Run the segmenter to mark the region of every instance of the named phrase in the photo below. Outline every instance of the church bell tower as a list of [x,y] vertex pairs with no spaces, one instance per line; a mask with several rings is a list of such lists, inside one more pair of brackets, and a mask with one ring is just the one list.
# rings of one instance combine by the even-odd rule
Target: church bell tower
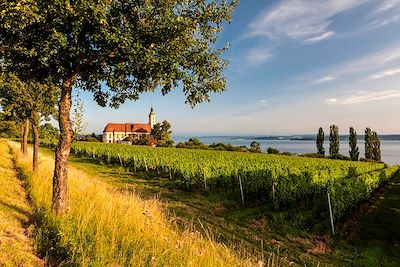
[[149,123],[151,127],[152,130],[154,128],[152,127],[156,124],[156,120],[155,113],[152,106],[151,107],[149,115]]

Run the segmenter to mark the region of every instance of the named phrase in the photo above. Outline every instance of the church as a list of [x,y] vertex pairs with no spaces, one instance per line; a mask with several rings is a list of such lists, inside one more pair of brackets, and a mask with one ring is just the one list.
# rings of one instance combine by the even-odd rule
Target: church
[[132,144],[132,141],[138,140],[143,136],[148,136],[150,139],[151,132],[156,122],[155,113],[152,107],[151,107],[148,119],[149,119],[147,124],[139,123],[108,123],[105,128],[103,132],[103,143],[115,143]]

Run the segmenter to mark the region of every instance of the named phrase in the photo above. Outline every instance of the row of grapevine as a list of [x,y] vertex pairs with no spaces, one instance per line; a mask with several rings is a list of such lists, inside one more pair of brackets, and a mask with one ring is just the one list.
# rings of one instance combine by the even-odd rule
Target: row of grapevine
[[319,197],[328,190],[332,197],[334,217],[340,218],[362,201],[368,198],[376,188],[389,179],[398,171],[398,166],[391,167],[380,163],[370,163],[309,158],[278,155],[217,151],[164,148],[96,143],[78,142],[73,145],[72,150],[75,154],[98,158],[109,163],[119,164],[132,170],[148,170],[163,174],[192,187],[202,187],[206,184],[208,188],[229,187],[237,187],[239,175],[246,196],[262,194],[271,198],[279,206],[295,205],[298,201],[309,200]]

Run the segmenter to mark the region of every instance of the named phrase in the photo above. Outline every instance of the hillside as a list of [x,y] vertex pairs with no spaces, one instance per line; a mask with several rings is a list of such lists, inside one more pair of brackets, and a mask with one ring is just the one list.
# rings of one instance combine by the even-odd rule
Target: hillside
[[33,212],[24,189],[22,182],[18,179],[17,174],[13,167],[12,157],[9,153],[9,148],[4,140],[0,140],[0,171],[1,175],[0,184],[0,266],[44,266],[44,262],[38,258],[35,254],[34,246],[32,238],[34,229],[32,220]]
[[[273,254],[299,265],[309,264],[313,265],[320,264],[329,266],[346,265],[353,261],[364,262],[369,256],[366,250],[370,246],[359,246],[360,239],[354,244],[347,242],[346,232],[342,228],[348,217],[357,207],[369,199],[361,192],[369,192],[370,196],[375,196],[374,177],[381,177],[384,185],[398,167],[387,168],[382,164],[358,163],[320,159],[301,159],[300,163],[285,156],[257,155],[227,152],[209,151],[198,151],[175,149],[165,149],[82,143],[77,143],[74,147],[76,155],[72,157],[72,164],[82,170],[100,178],[123,192],[137,192],[143,197],[149,199],[160,199],[161,204],[169,211],[169,215],[174,222],[184,228],[186,224],[192,224],[203,234],[212,236],[237,251],[245,251],[258,257]],[[283,206],[276,210],[271,202],[270,195],[266,193],[257,198],[246,192],[246,205],[243,209],[239,186],[233,191],[231,187],[224,187],[223,181],[213,182],[216,176],[207,176],[207,190],[205,190],[203,177],[189,184],[189,188],[180,175],[170,176],[168,168],[162,168],[163,152],[167,152],[168,163],[173,165],[175,159],[183,163],[176,168],[185,168],[185,164],[189,164],[191,172],[196,174],[196,167],[201,166],[202,170],[215,165],[214,171],[219,169],[220,173],[226,174],[228,169],[239,168],[246,170],[239,160],[235,167],[228,163],[229,157],[241,159],[244,163],[254,167],[249,158],[264,158],[269,164],[263,165],[271,169],[271,164],[279,163],[278,167],[285,171],[285,160],[293,168],[317,169],[320,167],[336,179],[334,189],[342,202],[333,202],[333,209],[340,203],[355,203],[343,206],[352,208],[340,217],[335,217],[336,235],[332,237],[326,195],[324,191],[308,201],[300,201],[297,205]],[[207,154],[206,163],[200,158],[193,160],[196,154]],[[394,261],[393,256],[384,254],[388,262]],[[301,173],[284,183],[295,182]],[[129,159],[129,155],[135,155],[135,166]],[[244,188],[247,184],[244,176],[242,176]],[[264,176],[253,176],[254,180],[262,178]],[[364,181],[368,187],[363,187],[360,181]],[[389,176],[383,176],[387,170]],[[361,189],[360,194],[353,194]],[[153,153],[158,158],[152,158]],[[218,157],[218,163],[213,162]],[[380,182],[375,185],[380,188]],[[347,183],[347,187],[341,188]]]
[[[251,266],[256,264],[256,259],[239,257],[229,249],[208,237],[204,237],[189,225],[179,231],[165,215],[158,200],[144,200],[134,193],[130,192],[120,192],[86,172],[77,169],[72,166],[69,170],[70,174],[68,195],[69,201],[68,211],[62,216],[56,216],[51,211],[51,181],[53,170],[52,157],[40,155],[39,175],[35,175],[30,171],[31,165],[29,159],[20,158],[14,150],[13,156],[16,160],[16,167],[29,187],[29,192],[33,204],[36,208],[34,214],[38,228],[35,237],[38,254],[53,264],[82,265],[97,265],[101,266],[112,265],[147,266]],[[6,147],[4,141],[1,146]]]

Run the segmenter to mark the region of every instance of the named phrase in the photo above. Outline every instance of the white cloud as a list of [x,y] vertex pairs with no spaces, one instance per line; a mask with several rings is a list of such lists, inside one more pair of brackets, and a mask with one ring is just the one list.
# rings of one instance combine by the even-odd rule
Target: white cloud
[[259,101],[262,106],[266,106],[268,103],[269,102],[265,99],[262,99]]
[[335,32],[331,31],[323,33],[319,36],[314,37],[304,40],[304,42],[309,43],[309,44],[319,42],[325,39],[327,39],[335,35]]
[[395,75],[400,74],[400,68],[396,68],[398,69],[390,69],[374,74],[369,76],[369,79],[372,80],[380,79],[386,77]]
[[[319,73],[319,76],[324,75],[324,78],[320,78],[316,79],[314,76],[314,80],[309,83],[313,84],[317,84],[329,81],[329,77],[335,77],[335,79],[339,79],[341,76],[352,75],[360,75],[358,74],[368,75],[370,72],[378,70],[381,75],[386,69],[391,67],[391,65],[400,63],[400,42],[398,42],[393,44],[382,47],[381,49],[375,52],[368,54],[356,59],[343,63],[337,65],[331,68]],[[394,75],[398,73],[393,73],[394,70],[391,72],[386,73],[386,76]]]
[[374,101],[379,101],[383,100],[396,98],[400,98],[400,90],[385,90],[387,91],[369,92],[361,91],[355,94],[345,97],[339,99],[335,98],[325,99],[325,103],[329,104],[340,105],[349,105],[353,104],[364,103]]
[[321,41],[334,36],[334,31],[329,29],[332,17],[340,13],[360,5],[368,0],[284,0],[272,9],[267,9],[261,12],[257,17],[250,25],[250,32],[249,36],[265,36],[271,39],[275,39],[284,37],[311,43]]
[[272,56],[268,48],[261,46],[253,48],[249,50],[248,50],[245,57],[248,64],[252,66],[254,66],[262,64],[268,61]]
[[391,16],[384,16],[383,18],[379,19],[377,19],[368,24],[366,27],[367,30],[373,29],[388,25],[395,23],[400,22],[400,14],[395,14]]
[[335,80],[335,78],[331,76],[327,76],[313,81],[310,83],[316,85],[325,83],[330,81]]
[[388,25],[395,23],[400,22],[400,0],[384,0],[380,2],[380,3],[369,16],[375,19],[367,25],[366,24],[366,29],[369,30]]
[[377,15],[397,8],[400,6],[400,0],[384,0],[372,14]]

